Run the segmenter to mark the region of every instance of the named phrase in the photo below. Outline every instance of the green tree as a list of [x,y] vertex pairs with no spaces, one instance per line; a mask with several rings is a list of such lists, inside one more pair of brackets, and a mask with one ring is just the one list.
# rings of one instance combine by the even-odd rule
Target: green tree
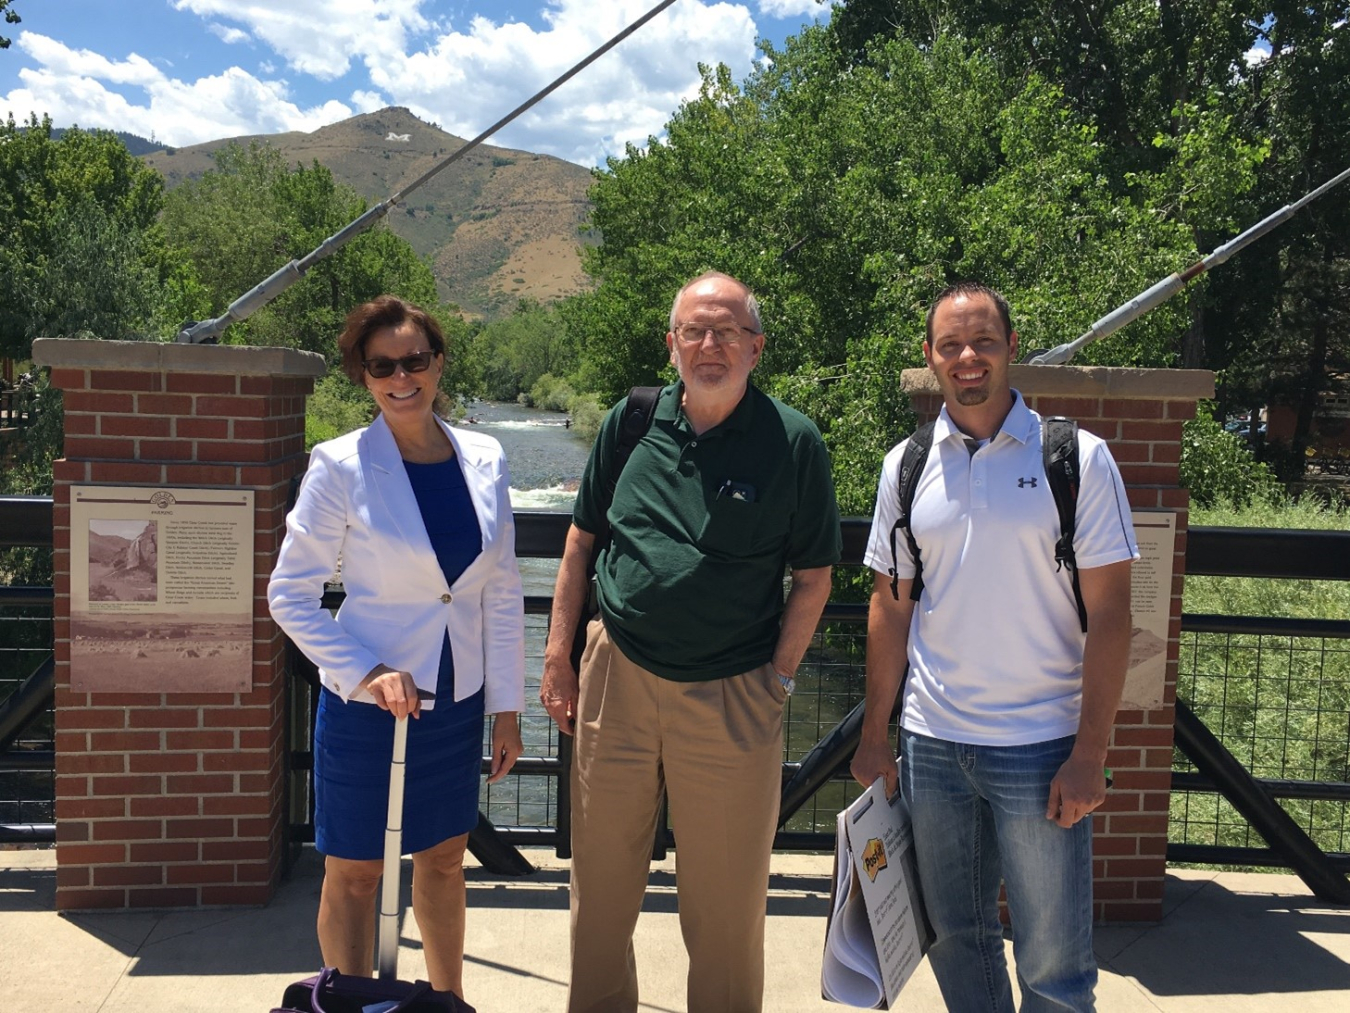
[[[1270,458],[1285,479],[1300,477],[1318,395],[1339,375],[1350,373],[1350,201],[1343,186],[1314,203],[1274,234],[1243,253],[1238,269],[1220,280],[1228,302],[1214,311],[1215,332],[1228,334],[1225,397],[1238,404],[1285,404],[1295,409],[1297,419],[1292,441],[1287,446],[1270,448]],[[1260,177],[1260,213],[1270,213],[1350,166],[1350,1],[1313,4],[1271,3],[1272,17],[1262,29],[1271,54],[1251,68],[1253,123],[1272,138],[1272,154]]]
[[50,336],[86,335],[104,338],[131,338],[131,329],[148,324],[155,315],[161,291],[145,233],[123,232],[95,200],[88,199],[63,205],[53,214],[48,227],[48,253],[36,274],[23,273],[19,294],[29,314],[38,321],[43,334]]
[[1199,508],[1212,508],[1222,503],[1244,508],[1253,502],[1266,503],[1281,499],[1281,490],[1274,474],[1264,463],[1255,460],[1248,446],[1235,435],[1224,430],[1215,416],[1213,403],[1202,403],[1195,418],[1184,423],[1180,476],[1181,484],[1190,490],[1193,503]]
[[[21,18],[18,13],[11,8],[12,0],[0,0],[0,12],[4,12],[4,19],[7,24],[16,24],[21,22]],[[8,37],[0,36],[0,49],[6,49],[10,47],[11,41]]]
[[471,370],[478,379],[483,396],[498,400],[514,400],[520,393],[529,393],[543,375],[550,374],[560,379],[572,373],[577,365],[576,351],[560,324],[556,310],[529,299],[521,299],[511,315],[486,323],[472,338],[469,355]]
[[27,359],[33,337],[85,333],[104,338],[147,337],[164,305],[163,281],[171,273],[157,222],[162,199],[162,178],[128,153],[124,145],[110,132],[72,129],[53,141],[50,118],[32,118],[21,127],[11,117],[0,125],[0,355]]
[[[1002,77],[1021,77],[1029,68],[1060,86],[1072,107],[1098,127],[1111,188],[1118,194],[1142,186],[1156,212],[1192,231],[1196,250],[1207,251],[1350,165],[1350,1],[1336,0],[1316,4],[1243,0],[1102,0],[1093,4],[1012,3],[983,0],[841,0],[829,25],[836,57],[843,66],[866,65],[884,41],[899,36],[929,46],[942,34],[959,30],[995,62]],[[1298,421],[1291,446],[1271,452],[1287,478],[1298,475],[1319,392],[1350,367],[1346,250],[1350,221],[1345,200],[1330,194],[1175,301],[1186,306],[1186,325],[1180,341],[1180,364],[1220,370],[1222,406],[1284,403],[1296,409]]]

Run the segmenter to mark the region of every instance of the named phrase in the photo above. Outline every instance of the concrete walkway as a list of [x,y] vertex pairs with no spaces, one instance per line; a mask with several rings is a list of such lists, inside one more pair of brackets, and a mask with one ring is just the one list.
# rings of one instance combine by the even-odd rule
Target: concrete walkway
[[[309,850],[267,909],[57,915],[53,910],[55,854],[51,851],[0,852],[0,1006],[15,1010],[120,1013],[270,1010],[288,982],[315,972],[321,962],[313,934],[322,863]],[[1102,972],[1097,1002],[1102,1013],[1221,1010],[1343,1013],[1350,1008],[1350,911],[1319,903],[1293,876],[1180,871],[1168,879],[1164,919],[1156,925],[1100,927],[1096,946]],[[470,871],[466,991],[480,1013],[557,1013],[563,1009],[567,974],[567,868],[543,851],[527,853],[541,871],[527,880],[506,880]],[[830,869],[828,857],[776,855],[769,906],[766,1013],[822,1013],[843,1008],[819,1000],[818,978]],[[676,916],[672,860],[654,869],[636,941],[644,1011],[683,1012],[686,965]],[[925,963],[905,990],[903,1004],[912,1011],[941,1011],[944,1007]],[[425,975],[416,922],[406,918],[399,968],[404,979]]]

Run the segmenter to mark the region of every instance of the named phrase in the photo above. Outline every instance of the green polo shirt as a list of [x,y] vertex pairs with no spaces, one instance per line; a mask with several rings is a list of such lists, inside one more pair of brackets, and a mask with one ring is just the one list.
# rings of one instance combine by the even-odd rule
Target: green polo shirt
[[[635,449],[618,480],[608,514],[612,540],[597,561],[599,601],[603,619],[614,642],[630,660],[663,678],[679,681],[704,681],[740,674],[772,660],[784,604],[784,568],[805,569],[832,565],[840,559],[841,535],[828,455],[817,427],[803,415],[751,386],[732,414],[721,424],[697,437],[681,410],[682,384],[662,390],[651,427]],[[578,528],[595,533],[611,477],[625,398],[606,415],[579,488],[573,519]]]

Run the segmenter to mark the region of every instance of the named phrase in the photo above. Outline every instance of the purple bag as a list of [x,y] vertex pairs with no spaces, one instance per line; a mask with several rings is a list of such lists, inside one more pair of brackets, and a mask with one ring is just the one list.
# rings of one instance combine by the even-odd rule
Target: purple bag
[[319,974],[292,984],[285,989],[281,1006],[273,1008],[272,1013],[360,1013],[364,1008],[383,1002],[395,1003],[381,1013],[475,1013],[474,1009],[452,992],[434,990],[429,983],[422,981],[412,983],[391,979],[377,979],[344,975],[332,968],[325,968]]

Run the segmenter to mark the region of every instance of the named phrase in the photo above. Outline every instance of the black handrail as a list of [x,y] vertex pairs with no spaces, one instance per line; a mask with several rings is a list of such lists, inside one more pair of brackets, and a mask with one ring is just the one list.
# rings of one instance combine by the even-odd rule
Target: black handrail
[[[1187,532],[1186,573],[1195,576],[1277,577],[1295,579],[1350,580],[1350,531],[1193,526]],[[52,546],[52,498],[48,496],[0,496],[0,548]],[[566,511],[515,510],[517,555],[524,557],[560,558],[570,517]],[[843,539],[842,565],[861,565],[870,532],[870,517],[845,517],[841,524]]]
[[1230,576],[1350,581],[1350,533],[1331,530],[1301,530],[1222,527],[1193,527],[1187,533],[1186,570],[1187,576]]
[[[1287,779],[1253,778],[1254,782],[1267,794],[1274,798],[1285,798],[1305,800],[1350,802],[1350,782],[1340,781],[1299,781]],[[1221,788],[1210,778],[1202,773],[1174,772],[1171,779],[1173,790],[1215,793],[1221,793]]]
[[[1198,613],[1182,615],[1182,630],[1187,632],[1321,638],[1328,639],[1350,639],[1350,620],[1335,620],[1275,617],[1248,617]],[[1342,551],[1350,551],[1350,543],[1342,547]]]

